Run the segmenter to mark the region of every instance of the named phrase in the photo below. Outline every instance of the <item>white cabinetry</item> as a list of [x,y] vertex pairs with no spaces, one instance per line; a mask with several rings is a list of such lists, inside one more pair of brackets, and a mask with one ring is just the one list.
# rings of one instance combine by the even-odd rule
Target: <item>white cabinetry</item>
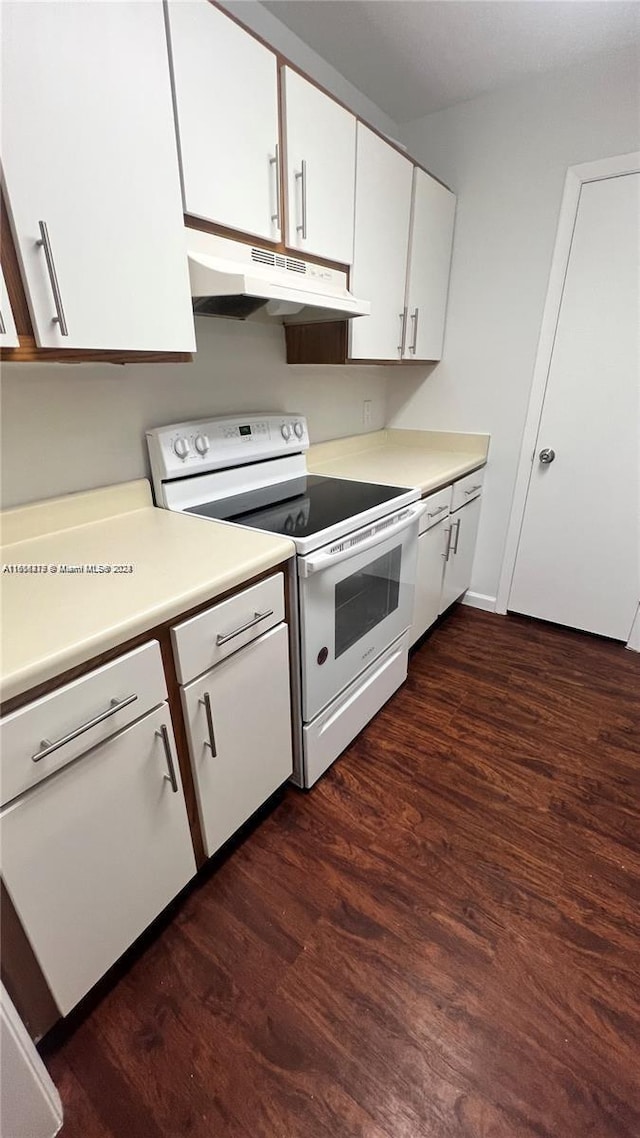
[[206,0],[173,0],[167,5],[176,113],[181,160],[185,213],[269,240],[281,240],[279,188],[278,115],[278,84],[276,55]]
[[446,524],[449,514],[452,488],[448,487],[424,499],[424,512],[421,518],[417,560],[413,623],[410,633],[410,645],[414,644],[434,623],[440,612],[448,528]]
[[172,630],[178,675],[183,685],[181,692],[193,773],[206,852],[209,857],[291,776],[293,770],[289,673],[288,628],[282,621],[284,614],[283,574],[275,574]]
[[353,291],[371,300],[371,315],[352,321],[350,327],[350,357],[356,359],[418,359],[433,360],[441,358],[453,234],[455,196],[448,190],[366,127],[358,123],[354,262],[351,279]]
[[445,554],[445,569],[440,608],[442,613],[467,590],[470,584],[480,514],[481,498],[478,496],[451,514],[447,528],[448,539]]
[[286,149],[287,209],[287,245],[313,255],[349,265],[353,261],[356,143],[356,117],[314,85],[289,67],[285,67],[282,74]]
[[2,164],[9,212],[39,347],[157,352],[192,351],[195,346],[163,11],[161,1],[109,3],[91,0],[80,2],[21,3],[10,0],[2,4]]
[[451,259],[456,198],[454,194],[417,166],[414,171],[411,235],[409,247],[406,302],[408,323],[403,356],[408,359],[440,360],[442,353]]
[[14,347],[18,346],[19,342],[9,298],[1,268],[0,270],[0,346],[5,347]]
[[406,322],[405,298],[407,255],[410,227],[413,166],[411,162],[359,121],[358,128],[354,257],[351,279],[352,292],[371,301],[371,315],[350,321],[350,357],[356,359],[397,359],[402,357]]
[[[144,712],[155,687],[160,655],[157,642],[138,652],[153,652],[151,685],[124,698],[122,684],[128,685],[133,673],[126,661],[145,658],[134,653],[117,661],[113,670],[103,669],[52,694],[7,718],[2,725],[13,724],[14,748],[2,758],[26,769],[25,783],[30,787],[7,804],[0,815],[3,879],[60,1011],[66,1015],[193,876],[196,869],[168,705],[166,701],[120,732],[116,704]],[[43,737],[61,766],[49,778],[48,757],[36,758],[44,748]],[[108,722],[117,733],[94,746],[96,729]],[[58,738],[60,719],[55,696],[61,698],[61,715],[76,727]],[[43,727],[43,705],[50,715],[51,731]],[[32,786],[32,770],[40,771],[41,781]],[[78,754],[78,740],[84,740],[84,753]],[[71,720],[70,691],[75,712]]]

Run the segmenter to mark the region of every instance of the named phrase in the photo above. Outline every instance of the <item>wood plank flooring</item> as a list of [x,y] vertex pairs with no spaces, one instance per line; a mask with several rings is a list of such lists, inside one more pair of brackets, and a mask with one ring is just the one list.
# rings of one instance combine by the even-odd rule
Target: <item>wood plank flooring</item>
[[63,1138],[600,1138],[639,1138],[640,1123],[640,657],[616,645],[547,625],[460,608],[414,653],[407,683],[310,795],[287,789],[280,803],[215,872],[199,880],[168,922],[67,1038],[42,1049],[66,1108]]

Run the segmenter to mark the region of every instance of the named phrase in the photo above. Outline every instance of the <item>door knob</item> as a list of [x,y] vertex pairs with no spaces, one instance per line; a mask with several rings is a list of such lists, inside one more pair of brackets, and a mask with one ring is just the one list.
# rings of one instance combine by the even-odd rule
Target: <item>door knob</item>
[[555,458],[555,451],[549,448],[545,448],[540,451],[539,456],[539,461],[543,464],[549,464],[553,462]]

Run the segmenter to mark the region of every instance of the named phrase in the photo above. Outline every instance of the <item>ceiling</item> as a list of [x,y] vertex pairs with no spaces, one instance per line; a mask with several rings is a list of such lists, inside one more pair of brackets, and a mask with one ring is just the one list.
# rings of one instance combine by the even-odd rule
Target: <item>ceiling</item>
[[399,124],[407,122],[439,109],[625,45],[640,44],[640,4],[635,0],[262,0],[265,7]]

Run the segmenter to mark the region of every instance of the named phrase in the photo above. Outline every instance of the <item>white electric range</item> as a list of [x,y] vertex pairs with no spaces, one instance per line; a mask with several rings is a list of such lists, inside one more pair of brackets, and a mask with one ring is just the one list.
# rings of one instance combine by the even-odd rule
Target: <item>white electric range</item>
[[308,474],[305,455],[309,442],[306,420],[301,415],[261,413],[173,424],[146,432],[157,506],[290,537],[297,547],[296,570],[290,581],[292,622],[292,677],[294,696],[294,782],[309,788],[345,748],[406,678],[418,541],[419,491]]

